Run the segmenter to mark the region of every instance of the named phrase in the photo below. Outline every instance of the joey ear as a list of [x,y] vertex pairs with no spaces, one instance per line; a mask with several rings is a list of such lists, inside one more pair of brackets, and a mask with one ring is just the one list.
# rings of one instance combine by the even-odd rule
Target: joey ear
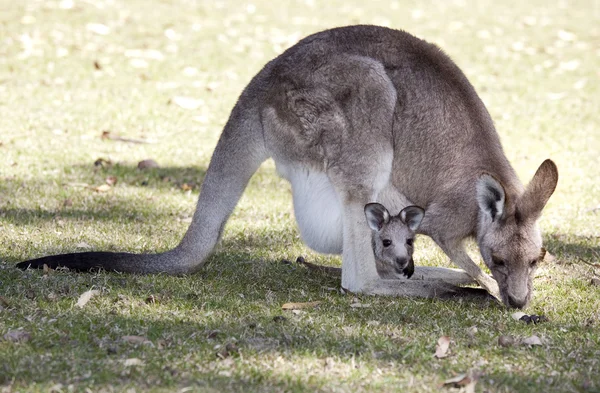
[[420,224],[423,218],[425,213],[424,209],[418,206],[412,205],[414,206],[409,206],[403,209],[399,214],[401,221],[407,225],[412,231],[416,231]]
[[517,202],[517,209],[522,216],[526,218],[532,218],[537,219],[550,197],[553,193],[557,185],[558,179],[558,171],[554,162],[547,158],[540,166],[533,177],[531,181],[527,186],[524,193]]
[[364,210],[368,225],[372,230],[377,231],[381,230],[383,226],[389,222],[390,216],[388,210],[382,205],[378,203],[369,203],[365,205]]
[[484,173],[478,180],[476,186],[476,195],[480,211],[490,217],[492,221],[501,216],[504,210],[505,200],[505,192],[503,187],[493,176]]

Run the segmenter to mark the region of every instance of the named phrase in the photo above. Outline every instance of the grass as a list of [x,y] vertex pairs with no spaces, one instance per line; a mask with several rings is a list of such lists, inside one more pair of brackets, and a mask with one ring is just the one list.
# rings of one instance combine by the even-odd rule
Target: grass
[[[456,1],[431,4],[411,1],[375,2],[344,1],[234,2],[79,0],[0,2],[0,264],[0,337],[18,330],[29,333],[29,341],[17,342],[0,338],[0,392],[120,391],[291,391],[298,392],[437,391],[444,380],[470,370],[481,374],[475,392],[594,392],[600,390],[600,287],[589,283],[600,271],[589,264],[600,264],[600,131],[599,109],[600,5],[597,1],[560,2],[550,6],[545,2]],[[302,246],[293,218],[289,185],[277,177],[269,161],[256,174],[227,226],[219,249],[200,273],[190,277],[138,276],[14,270],[17,261],[50,253],[92,249],[142,251],[166,250],[178,243],[187,228],[211,152],[239,92],[262,65],[303,36],[329,27],[368,22],[404,29],[441,45],[465,71],[493,115],[507,155],[525,183],[545,157],[556,161],[562,178],[540,221],[546,246],[558,259],[539,270],[534,300],[527,312],[546,315],[550,321],[534,326],[512,320],[510,311],[498,305],[470,302],[373,297],[359,297],[365,308],[350,307],[355,298],[339,293],[339,280],[282,262],[302,255],[316,264],[339,265],[339,258],[319,255]],[[448,261],[427,238],[418,239],[416,263],[448,266]],[[523,338],[537,334],[543,346],[498,346],[500,334]],[[435,345],[442,334],[451,337],[450,357],[434,359]],[[321,306],[296,313],[281,310],[282,303],[320,301]],[[137,144],[100,138],[103,131],[153,143]],[[100,291],[82,309],[75,305],[80,295],[91,288]],[[154,158],[161,168],[138,171],[137,161]],[[93,191],[111,175],[119,181],[107,192]],[[98,157],[112,161],[112,166],[94,166]],[[144,344],[124,340],[122,336],[140,336]]]

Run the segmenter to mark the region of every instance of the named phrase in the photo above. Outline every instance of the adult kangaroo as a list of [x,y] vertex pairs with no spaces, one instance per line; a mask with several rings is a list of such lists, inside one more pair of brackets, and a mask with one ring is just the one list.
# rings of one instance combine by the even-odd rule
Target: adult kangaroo
[[[354,292],[394,295],[423,295],[422,286],[417,290],[410,282],[438,274],[431,270],[420,276],[417,268],[412,280],[388,280],[378,277],[371,244],[371,234],[362,210],[368,202],[381,202],[394,214],[399,213],[404,196],[426,210],[417,232],[432,237],[453,262],[508,306],[520,308],[528,305],[532,292],[532,274],[541,253],[542,241],[536,222],[557,184],[558,174],[555,164],[549,160],[543,162],[527,187],[523,186],[506,158],[488,111],[463,73],[438,47],[402,31],[373,26],[350,26],[324,31],[307,37],[267,64],[252,80],[239,97],[215,149],[204,180],[193,220],[182,241],[174,249],[157,254],[91,252],[51,256],[20,263],[18,267],[62,266],[82,270],[98,267],[123,272],[185,274],[199,270],[220,238],[223,228],[251,177],[263,161],[272,156],[280,174],[291,182],[295,213],[302,237],[309,247],[324,253],[342,252],[342,287]],[[456,287],[449,285],[469,281],[466,274],[438,267],[442,280],[434,280],[424,295],[435,296],[455,291]],[[476,238],[483,259],[496,280],[485,274],[468,256],[462,243],[469,237]]]

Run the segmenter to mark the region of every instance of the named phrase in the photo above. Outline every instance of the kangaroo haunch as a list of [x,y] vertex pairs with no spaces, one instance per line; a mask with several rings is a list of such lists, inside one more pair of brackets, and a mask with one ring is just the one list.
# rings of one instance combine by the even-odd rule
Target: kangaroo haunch
[[[220,238],[222,230],[254,171],[271,156],[280,174],[291,182],[295,213],[302,237],[308,246],[320,252],[342,253],[342,286],[356,293],[435,297],[460,292],[456,285],[474,280],[511,307],[526,307],[532,295],[532,276],[543,243],[536,222],[556,185],[559,173],[551,160],[544,161],[527,187],[523,186],[505,155],[488,111],[461,70],[436,46],[402,31],[373,26],[351,26],[319,32],[304,39],[267,64],[250,82],[235,105],[215,149],[204,180],[193,220],[184,238],[174,249],[158,254],[94,253],[56,255],[20,263],[18,267],[64,266],[83,270],[96,267],[124,272],[186,274],[199,270]],[[430,236],[463,271],[442,268],[416,269],[411,280],[379,278],[371,246],[371,231],[364,219],[363,207],[370,201],[379,201],[394,212],[412,203],[423,207],[426,212],[416,232]],[[495,280],[484,273],[467,255],[463,242],[468,237],[475,237],[485,264],[491,269]]]

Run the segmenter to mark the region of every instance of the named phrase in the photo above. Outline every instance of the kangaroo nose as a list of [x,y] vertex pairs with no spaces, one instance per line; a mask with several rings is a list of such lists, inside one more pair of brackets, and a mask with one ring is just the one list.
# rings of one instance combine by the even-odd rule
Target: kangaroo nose
[[402,269],[406,266],[408,262],[406,258],[396,258],[396,263],[398,268]]
[[510,307],[522,309],[526,304],[526,298],[520,299],[518,299],[510,295],[508,295],[508,302]]

